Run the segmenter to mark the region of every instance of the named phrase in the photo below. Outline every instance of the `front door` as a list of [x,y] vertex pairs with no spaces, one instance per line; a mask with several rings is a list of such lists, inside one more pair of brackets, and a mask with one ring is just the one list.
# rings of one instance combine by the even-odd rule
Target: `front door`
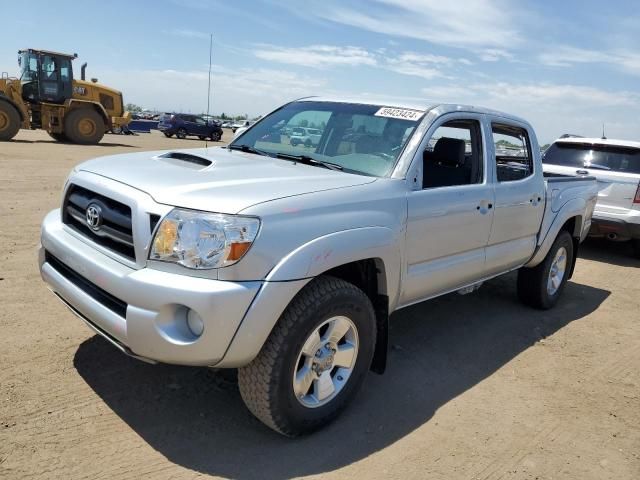
[[40,58],[39,83],[39,95],[41,101],[53,103],[63,103],[66,99],[71,98],[72,94],[71,60],[66,58],[48,54],[42,54]]
[[439,122],[430,128],[421,147],[422,157],[419,172],[422,182],[422,189],[410,192],[408,199],[408,214],[406,240],[406,268],[401,305],[406,305],[472,284],[484,277],[485,251],[491,229],[493,213],[493,190],[486,162],[486,151],[482,137],[482,117],[471,114],[454,114],[441,118]]

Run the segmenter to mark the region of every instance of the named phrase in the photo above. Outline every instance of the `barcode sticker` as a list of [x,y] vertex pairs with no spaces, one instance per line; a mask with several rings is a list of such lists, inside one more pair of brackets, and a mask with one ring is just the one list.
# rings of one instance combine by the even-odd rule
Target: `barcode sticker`
[[375,116],[382,117],[400,119],[408,120],[412,121],[416,121],[424,115],[424,111],[408,109],[397,108],[389,107],[381,107],[375,114]]

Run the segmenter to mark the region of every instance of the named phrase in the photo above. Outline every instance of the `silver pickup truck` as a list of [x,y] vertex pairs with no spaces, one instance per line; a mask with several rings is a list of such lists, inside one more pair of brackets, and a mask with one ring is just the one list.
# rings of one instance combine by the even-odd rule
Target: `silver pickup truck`
[[[523,303],[543,310],[555,305],[574,269],[579,245],[588,233],[597,196],[595,179],[544,175],[536,135],[527,122],[507,114],[459,105],[410,105],[322,98],[309,98],[285,104],[239,135],[229,146],[182,151],[145,152],[98,158],[76,166],[65,184],[61,208],[46,215],[42,226],[40,264],[42,277],[56,295],[92,329],[128,355],[150,362],[239,369],[239,388],[246,405],[264,424],[290,437],[316,429],[335,417],[355,395],[369,370],[382,373],[386,366],[388,319],[392,311],[450,292],[470,293],[487,279],[518,269],[518,294]],[[284,133],[301,124],[323,131],[318,146],[292,145]]]

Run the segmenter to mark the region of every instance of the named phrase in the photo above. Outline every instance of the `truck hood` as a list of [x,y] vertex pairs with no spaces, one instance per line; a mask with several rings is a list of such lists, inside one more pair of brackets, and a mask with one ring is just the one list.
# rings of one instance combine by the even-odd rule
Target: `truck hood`
[[337,189],[374,182],[376,178],[335,171],[285,160],[236,151],[230,151],[223,147],[203,149],[148,152],[102,157],[82,163],[75,169],[103,176],[128,185],[149,194],[158,203],[193,209],[232,214],[237,213],[253,205],[273,200],[326,190]]

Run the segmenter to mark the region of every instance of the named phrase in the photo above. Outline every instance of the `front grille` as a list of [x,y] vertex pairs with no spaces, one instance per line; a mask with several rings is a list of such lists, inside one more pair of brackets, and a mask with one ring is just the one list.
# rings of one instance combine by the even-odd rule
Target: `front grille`
[[[84,188],[72,184],[69,188],[63,204],[63,222],[92,241],[135,262],[135,253],[132,228],[132,214],[129,206]],[[87,224],[87,209],[91,204],[98,207],[101,213],[101,224],[94,229]]]
[[79,274],[59,260],[49,252],[45,250],[45,259],[47,263],[61,275],[81,290],[90,296],[96,301],[123,318],[126,318],[127,303],[121,300],[97,286]]

